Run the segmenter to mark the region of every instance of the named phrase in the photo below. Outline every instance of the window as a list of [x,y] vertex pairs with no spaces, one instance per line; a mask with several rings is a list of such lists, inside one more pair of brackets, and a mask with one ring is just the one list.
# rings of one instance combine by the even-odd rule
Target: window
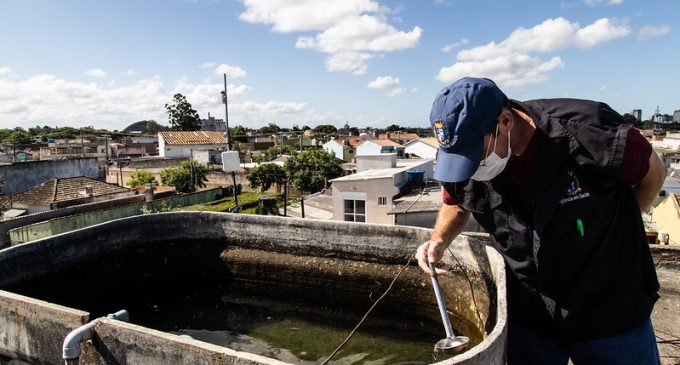
[[344,200],[344,221],[361,222],[365,222],[365,200]]
[[387,204],[387,197],[381,196],[379,196],[378,199],[378,205],[381,206],[386,206]]

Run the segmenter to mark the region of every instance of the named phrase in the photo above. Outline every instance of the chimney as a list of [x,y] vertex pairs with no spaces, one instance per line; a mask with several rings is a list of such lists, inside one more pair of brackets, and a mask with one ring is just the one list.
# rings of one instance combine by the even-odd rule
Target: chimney
[[93,190],[92,186],[84,186],[82,190],[78,191],[80,192],[78,193],[84,197],[89,198],[93,196]]
[[156,183],[146,183],[145,186],[144,195],[145,193],[145,202],[152,202],[154,199],[154,192],[156,185]]

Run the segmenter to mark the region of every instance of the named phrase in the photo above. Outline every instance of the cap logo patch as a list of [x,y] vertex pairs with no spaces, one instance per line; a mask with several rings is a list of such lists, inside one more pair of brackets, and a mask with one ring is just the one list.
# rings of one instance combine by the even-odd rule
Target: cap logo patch
[[440,146],[440,147],[447,148],[451,146],[455,143],[457,138],[454,138],[452,141],[450,138],[449,131],[445,123],[441,121],[435,121],[433,124],[434,134]]

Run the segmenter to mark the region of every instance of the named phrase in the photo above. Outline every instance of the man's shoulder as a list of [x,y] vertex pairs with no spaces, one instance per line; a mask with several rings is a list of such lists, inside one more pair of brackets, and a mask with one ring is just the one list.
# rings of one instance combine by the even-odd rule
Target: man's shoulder
[[607,104],[603,102],[591,100],[567,98],[555,98],[553,99],[539,99],[524,101],[523,104],[533,109],[537,109],[554,117],[566,117],[573,118],[577,116],[585,117],[592,116],[600,116],[604,113],[609,113],[614,112],[612,108]]

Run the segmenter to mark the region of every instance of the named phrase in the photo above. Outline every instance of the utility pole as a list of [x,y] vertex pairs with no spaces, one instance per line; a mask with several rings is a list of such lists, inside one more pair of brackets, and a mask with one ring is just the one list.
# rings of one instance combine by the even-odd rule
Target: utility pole
[[[228,106],[227,83],[227,77],[225,72],[224,75],[224,85],[223,98],[223,102],[225,106],[225,117],[227,144],[227,150],[230,151],[231,149],[231,139],[229,126],[228,121]],[[232,177],[233,191],[235,208],[238,207],[237,189],[235,171],[231,172]]]

